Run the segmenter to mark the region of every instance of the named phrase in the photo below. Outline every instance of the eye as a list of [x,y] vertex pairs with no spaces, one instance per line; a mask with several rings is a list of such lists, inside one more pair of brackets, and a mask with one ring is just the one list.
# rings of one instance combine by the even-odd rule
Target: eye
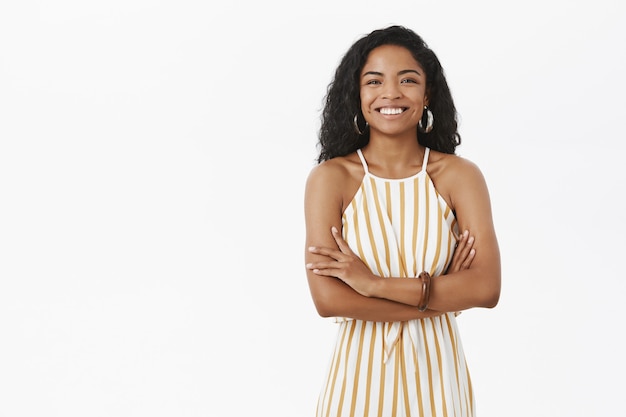
[[410,83],[416,84],[418,83],[415,79],[407,78],[408,79],[403,79],[401,80],[401,84],[405,84]]
[[381,84],[380,80],[372,79],[365,82],[366,85],[377,85]]

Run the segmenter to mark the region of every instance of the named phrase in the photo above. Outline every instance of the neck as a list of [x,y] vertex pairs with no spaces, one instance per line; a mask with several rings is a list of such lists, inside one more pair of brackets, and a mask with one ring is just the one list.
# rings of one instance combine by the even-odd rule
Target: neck
[[425,151],[425,147],[418,143],[416,136],[404,138],[370,137],[370,141],[362,150],[364,156],[368,163],[370,170],[376,171],[380,176],[391,178],[397,177],[400,178],[411,175],[421,168]]

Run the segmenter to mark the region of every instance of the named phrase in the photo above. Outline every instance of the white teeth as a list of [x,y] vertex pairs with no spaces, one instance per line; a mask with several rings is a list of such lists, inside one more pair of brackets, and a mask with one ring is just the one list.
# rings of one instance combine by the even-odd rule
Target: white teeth
[[381,108],[380,110],[381,114],[390,115],[396,115],[401,113],[404,111],[400,108]]

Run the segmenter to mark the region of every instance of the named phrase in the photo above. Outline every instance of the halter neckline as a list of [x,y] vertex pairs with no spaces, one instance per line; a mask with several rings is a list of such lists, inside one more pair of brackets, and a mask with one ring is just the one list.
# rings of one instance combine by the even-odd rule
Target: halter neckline
[[414,178],[426,172],[430,148],[426,147],[425,148],[424,156],[421,169],[417,173],[405,178],[388,178],[380,177],[370,172],[366,161],[361,149],[357,149],[357,153],[360,159],[366,175],[367,175],[384,180],[391,181],[400,181]]

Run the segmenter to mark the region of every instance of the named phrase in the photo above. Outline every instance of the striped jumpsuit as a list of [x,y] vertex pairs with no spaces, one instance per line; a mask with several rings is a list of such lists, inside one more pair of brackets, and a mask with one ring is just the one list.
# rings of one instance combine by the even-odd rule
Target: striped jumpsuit
[[[339,327],[335,347],[318,401],[316,417],[435,417],[465,417],[474,415],[474,402],[470,378],[463,351],[454,313],[447,313],[440,316],[403,322],[374,322],[337,317]],[[365,172],[361,185],[342,217],[343,236],[352,249],[376,275],[384,277],[417,277],[424,269],[434,277],[442,274],[451,260],[458,235],[457,222],[451,210],[439,195],[426,171],[430,151],[427,147],[421,171],[411,177],[400,179],[384,179],[370,173],[361,150],[357,151]]]

